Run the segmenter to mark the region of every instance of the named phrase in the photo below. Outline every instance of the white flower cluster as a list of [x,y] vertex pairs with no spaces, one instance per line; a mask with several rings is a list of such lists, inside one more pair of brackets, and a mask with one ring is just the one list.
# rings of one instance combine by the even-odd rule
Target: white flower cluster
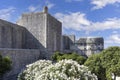
[[76,61],[70,60],[62,60],[57,63],[53,64],[52,63],[51,61],[45,60],[40,60],[36,62],[27,66],[27,69],[21,73],[18,77],[18,80],[98,80],[96,75],[92,74],[91,73],[88,69],[88,68],[82,65],[79,65]]

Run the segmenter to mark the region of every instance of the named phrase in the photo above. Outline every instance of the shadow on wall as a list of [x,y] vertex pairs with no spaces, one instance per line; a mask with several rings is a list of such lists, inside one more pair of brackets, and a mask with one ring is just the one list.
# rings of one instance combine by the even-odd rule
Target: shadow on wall
[[16,80],[19,73],[23,70],[24,70],[24,69],[26,65],[34,62],[40,59],[46,59],[46,53],[45,49],[46,50],[44,46],[31,34],[28,30],[24,28],[24,33],[26,34],[22,34],[22,42],[23,40],[22,44],[22,48],[18,49],[20,48],[0,48],[0,54],[1,52],[3,56],[9,56],[11,58],[12,62],[12,70],[5,74],[4,78],[2,79],[5,80]]
[[23,27],[16,24],[11,23],[0,19],[0,52],[2,55],[3,56],[9,56],[11,58],[12,62],[12,70],[5,74],[5,76],[3,80],[16,80],[16,78],[18,74],[19,72],[20,74],[20,71],[24,69],[26,65],[34,62],[38,60],[39,59],[46,59],[47,53],[46,55],[46,50],[47,50],[31,33],[26,29]]
[[20,49],[39,49],[44,51],[45,50],[46,50],[44,46],[39,42],[40,41],[36,39],[33,34],[30,33],[25,27],[15,24],[12,23],[7,21],[3,20],[0,19],[0,48],[5,48]]
[[23,49],[39,49],[41,54],[42,54],[42,59],[46,59],[47,57],[46,58],[47,54],[47,49],[41,44],[39,40],[36,39],[32,33],[30,33],[27,29],[23,29],[25,30],[25,35],[23,35],[24,39],[23,37],[24,41],[24,44]]
[[63,36],[63,53],[69,53],[76,52],[76,53],[84,56],[86,55],[82,53],[84,52],[76,46],[75,43],[75,39],[73,42],[70,37],[66,36]]

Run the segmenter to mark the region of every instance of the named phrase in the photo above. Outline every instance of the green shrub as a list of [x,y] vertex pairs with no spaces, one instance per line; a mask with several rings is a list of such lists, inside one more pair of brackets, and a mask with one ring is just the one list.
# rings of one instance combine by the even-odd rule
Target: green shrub
[[0,76],[1,76],[6,72],[11,69],[11,63],[12,63],[9,57],[2,57],[1,53],[0,55]]
[[55,61],[59,61],[65,59],[71,59],[78,62],[80,64],[84,64],[84,63],[86,60],[86,58],[78,54],[74,53],[69,53],[63,54],[59,52],[55,52],[52,56],[52,60]]

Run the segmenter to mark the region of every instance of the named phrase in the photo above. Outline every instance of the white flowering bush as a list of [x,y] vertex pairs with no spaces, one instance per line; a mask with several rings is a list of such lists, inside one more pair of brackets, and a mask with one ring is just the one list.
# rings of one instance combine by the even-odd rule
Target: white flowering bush
[[19,74],[18,79],[19,80],[98,80],[96,75],[92,74],[91,73],[88,69],[88,68],[82,65],[79,65],[76,61],[70,60],[62,60],[56,63],[52,64],[52,62],[48,60],[40,60],[32,64],[28,65],[27,66],[26,70],[25,70],[21,73]]

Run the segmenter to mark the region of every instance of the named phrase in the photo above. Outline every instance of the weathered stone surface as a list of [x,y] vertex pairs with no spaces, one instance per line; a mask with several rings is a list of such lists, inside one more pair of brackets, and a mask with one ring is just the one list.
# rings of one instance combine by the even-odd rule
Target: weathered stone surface
[[44,54],[47,58],[50,57],[51,54],[55,51],[61,51],[61,43],[62,27],[61,22],[60,22],[53,17],[49,14],[44,12],[39,13],[41,12],[37,13],[33,13],[23,14],[21,18],[17,23],[17,24],[25,27],[28,31],[26,32],[26,36],[25,38],[26,42],[25,46],[26,44],[26,48],[36,49],[40,49]]
[[70,50],[72,45],[74,45],[75,41],[75,35],[63,35],[62,38],[63,41],[62,42],[63,45],[62,46],[63,50]]
[[49,14],[47,16],[47,32],[46,30],[47,34],[46,37],[47,39],[46,44],[47,42],[47,47],[48,51],[60,51],[61,49],[61,44],[62,30],[62,26],[61,22],[60,22]]
[[24,28],[21,26],[19,26],[15,24],[5,21],[0,19],[0,48],[21,48],[19,49],[23,48],[24,44],[24,40],[25,41],[23,37],[23,36],[25,33],[24,32]]
[[16,80],[17,75],[18,77],[18,73],[19,73],[24,69],[26,65],[34,62],[37,61],[37,60],[42,58],[42,55],[40,54],[40,50],[36,49],[7,49],[3,48],[5,49],[0,48],[0,53],[4,56],[9,56],[12,61],[12,70],[6,74],[5,75],[3,80]]
[[26,48],[35,49],[42,49],[42,51],[45,47],[46,49],[46,14],[42,13],[29,13],[27,14],[23,14],[21,18],[17,23],[19,25],[23,26],[28,30],[26,34],[26,40],[25,38],[26,42]]

